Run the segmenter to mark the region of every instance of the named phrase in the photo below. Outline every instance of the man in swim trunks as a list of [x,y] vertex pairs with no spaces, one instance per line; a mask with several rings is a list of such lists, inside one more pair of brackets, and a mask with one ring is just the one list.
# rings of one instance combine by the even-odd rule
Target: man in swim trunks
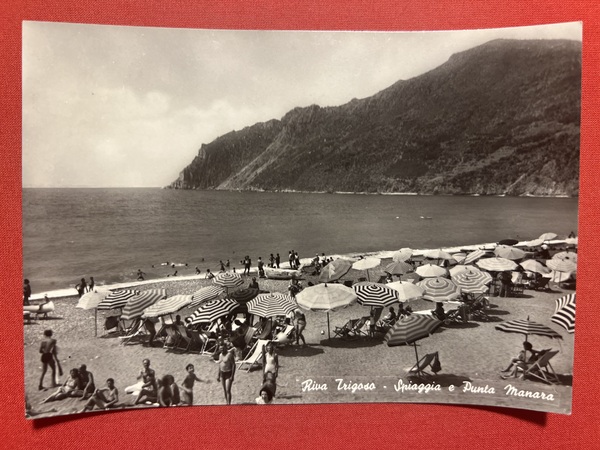
[[106,387],[104,388],[96,389],[86,404],[81,412],[92,411],[96,405],[98,408],[107,410],[115,406],[118,401],[118,390],[114,384],[114,379],[108,378],[106,381]]
[[41,343],[39,351],[41,354],[42,369],[42,373],[39,384],[39,390],[44,390],[43,381],[49,365],[52,370],[52,387],[58,387],[55,383],[56,377],[56,367],[55,363],[56,345],[56,340],[52,338],[52,330],[44,330],[44,338]]
[[150,368],[150,359],[143,359],[143,368],[137,378],[138,380],[142,379],[143,383],[142,387],[138,395],[134,401],[133,405],[137,405],[143,400],[151,401],[156,403],[157,397],[157,391],[158,391],[155,372],[154,370]]
[[217,381],[221,380],[225,396],[226,402],[229,406],[231,403],[231,388],[234,378],[236,367],[234,352],[229,351],[229,346],[227,342],[224,342],[221,347],[221,353],[218,362],[219,365]]
[[87,370],[86,364],[82,364],[79,369],[79,375],[81,379],[83,386],[84,386],[83,391],[83,396],[81,401],[85,400],[91,396],[95,391],[95,387],[93,374]]

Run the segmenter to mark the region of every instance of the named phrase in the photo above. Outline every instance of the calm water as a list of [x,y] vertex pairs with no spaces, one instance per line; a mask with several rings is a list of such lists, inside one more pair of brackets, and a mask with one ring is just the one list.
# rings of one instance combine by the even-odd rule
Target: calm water
[[[316,253],[343,254],[398,249],[402,247],[429,248],[494,242],[505,238],[532,239],[549,230],[563,236],[577,229],[577,199],[541,199],[537,198],[352,195],[204,191],[180,191],[156,189],[23,189],[23,240],[24,276],[31,280],[34,292],[71,287],[81,278],[93,276],[98,284],[132,280],[137,269],[142,269],[149,278],[171,274],[177,269],[179,275],[194,273],[195,266],[217,270],[219,260],[230,259],[232,267],[240,267],[239,261],[248,253],[255,262],[259,255],[265,260],[272,253],[279,252],[285,262],[289,250],[294,249],[304,258]],[[189,265],[172,269],[159,265],[166,261]],[[419,216],[433,217],[423,221]]]

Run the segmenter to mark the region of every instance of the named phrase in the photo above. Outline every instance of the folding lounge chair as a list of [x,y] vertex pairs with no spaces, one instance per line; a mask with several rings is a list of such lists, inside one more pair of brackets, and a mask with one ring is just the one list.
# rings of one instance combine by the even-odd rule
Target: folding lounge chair
[[119,320],[120,322],[120,316],[110,316],[105,318],[104,326],[105,334],[109,334],[120,331],[119,325],[120,326]]
[[336,337],[347,338],[349,334],[354,328],[359,319],[350,319],[341,327],[335,327],[334,332],[334,337]]
[[363,336],[369,336],[370,332],[370,318],[368,315],[357,320],[350,332],[354,336],[358,337]]
[[430,377],[435,376],[431,373],[424,370],[431,365],[438,356],[437,352],[431,353],[424,356],[408,371],[409,375],[425,376]]
[[178,330],[174,326],[170,325],[164,328],[166,334],[166,338],[163,345],[163,348],[169,349],[169,348],[173,349],[177,347],[182,338]]
[[[532,377],[549,384],[560,384],[560,381],[549,361],[559,352],[557,351],[547,351],[542,355],[528,368],[523,373],[523,378]],[[516,370],[522,370],[520,367]]]
[[252,367],[259,361],[262,355],[262,350],[264,345],[265,345],[270,341],[266,340],[257,340],[244,360],[239,361],[235,362],[240,366],[238,367],[241,371],[245,364],[249,365],[248,366],[247,371],[248,373]]
[[146,333],[144,323],[141,319],[135,319],[133,325],[129,328],[127,333],[123,336],[120,336],[119,339],[121,340],[120,345],[125,345],[130,342],[133,338],[138,337]]
[[273,324],[272,320],[268,320],[265,325],[257,336],[256,335],[257,339],[270,339],[272,334]]
[[200,348],[200,354],[211,354],[215,351],[217,344],[217,340],[213,338],[209,338],[209,336],[197,330],[189,330],[190,335],[191,339],[188,349],[194,344],[198,345]]
[[533,285],[533,289],[537,291],[542,290],[546,291],[549,290],[549,283],[551,279],[543,277],[538,282]]

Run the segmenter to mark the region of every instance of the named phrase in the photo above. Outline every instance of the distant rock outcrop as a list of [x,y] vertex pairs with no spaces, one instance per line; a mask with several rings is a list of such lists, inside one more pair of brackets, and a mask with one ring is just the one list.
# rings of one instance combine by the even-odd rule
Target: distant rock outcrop
[[443,65],[418,77],[400,81],[369,98],[353,100],[343,106],[322,108],[316,105],[291,110],[281,119],[258,124],[221,136],[211,143],[202,145],[198,154],[169,187],[179,189],[270,190],[384,192],[412,192],[428,194],[448,194],[578,196],[581,75],[581,43],[572,41],[558,40],[519,41],[515,40],[496,40],[453,56]]

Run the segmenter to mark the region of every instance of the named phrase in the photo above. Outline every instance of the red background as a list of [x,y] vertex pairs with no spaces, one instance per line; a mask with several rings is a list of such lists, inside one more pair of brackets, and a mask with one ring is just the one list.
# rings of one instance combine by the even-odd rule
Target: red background
[[[341,1],[237,0],[218,2],[203,0],[137,0],[124,2],[115,0],[20,0],[11,3],[5,0],[0,8],[2,68],[0,74],[2,87],[0,139],[1,165],[0,262],[3,315],[0,336],[2,369],[0,373],[0,448],[84,448],[192,447],[237,447],[364,448],[368,447],[467,448],[478,446],[485,448],[600,448],[597,404],[598,329],[593,312],[600,237],[597,227],[600,161],[598,156],[600,91],[598,84],[600,37],[600,2],[579,0],[490,1],[430,0]],[[580,252],[573,414],[569,416],[487,407],[394,404],[300,405],[293,406],[176,408],[167,410],[136,411],[25,421],[24,414],[21,302],[22,265],[21,230],[21,20],[53,21],[126,25],[201,28],[352,30],[419,30],[503,27],[575,21],[584,21],[581,151]]]

